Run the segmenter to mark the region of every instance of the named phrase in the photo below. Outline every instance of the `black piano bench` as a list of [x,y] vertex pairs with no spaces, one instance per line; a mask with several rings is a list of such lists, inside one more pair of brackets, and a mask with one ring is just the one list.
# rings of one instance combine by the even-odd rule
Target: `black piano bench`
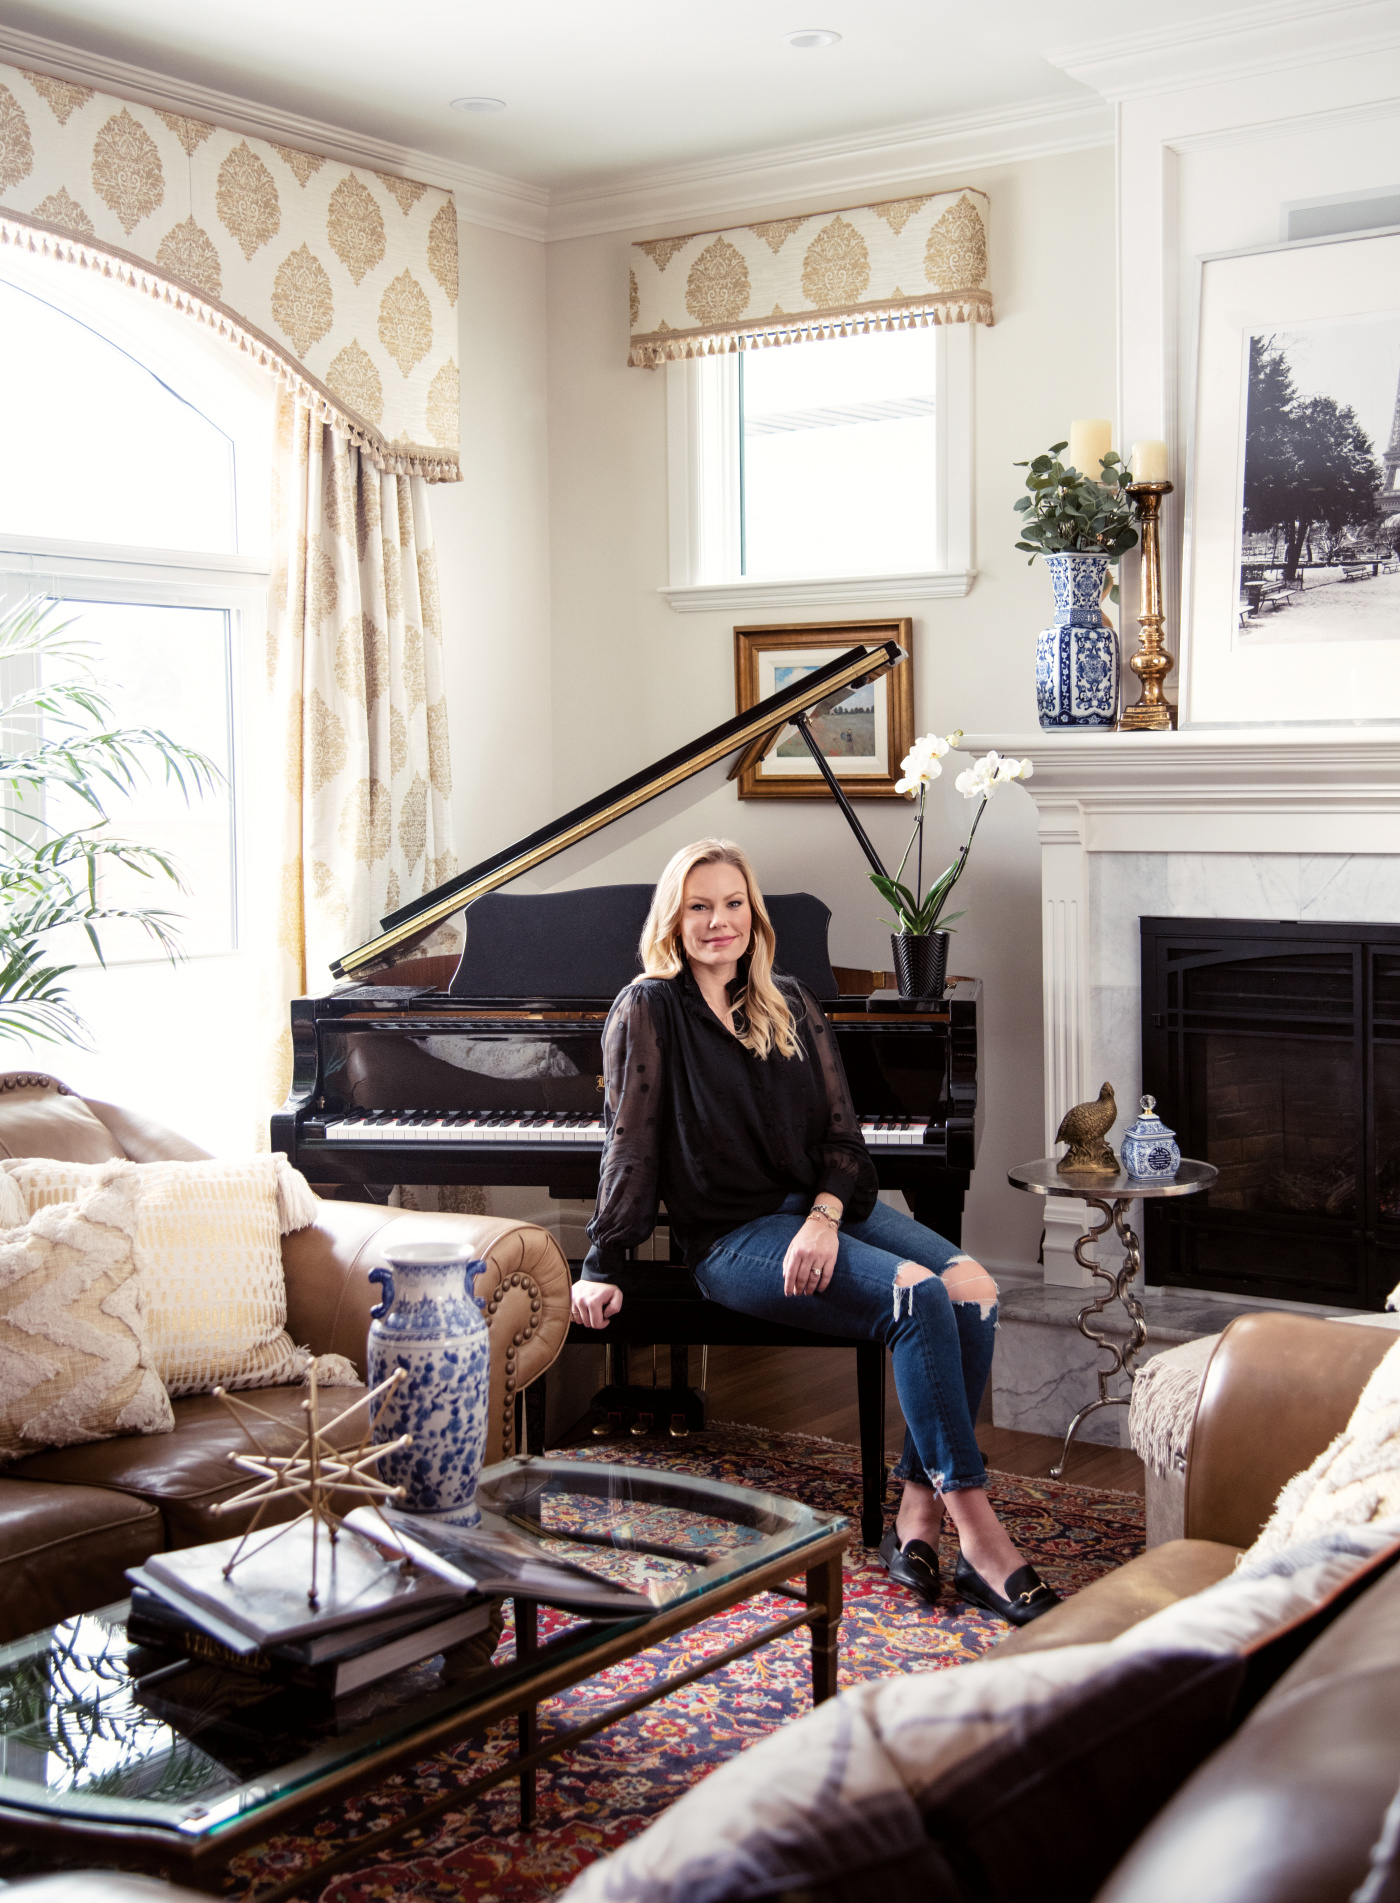
[[[595,1397],[594,1406],[605,1418],[611,1410],[634,1417],[648,1407],[662,1418],[652,1421],[653,1431],[667,1431],[674,1414],[684,1414],[687,1429],[703,1425],[703,1405],[684,1379],[684,1350],[692,1346],[847,1348],[855,1355],[862,1478],[861,1534],[866,1546],[877,1547],[883,1536],[887,1473],[885,1446],[885,1349],[883,1343],[847,1342],[833,1336],[755,1319],[702,1298],[688,1270],[681,1266],[648,1261],[619,1281],[625,1297],[622,1311],[599,1330],[571,1324],[566,1345],[611,1346],[614,1350],[614,1386]],[[627,1348],[658,1345],[680,1351],[673,1356],[670,1385],[653,1389],[628,1385],[625,1365]],[[580,1265],[571,1263],[571,1272],[577,1281]]]

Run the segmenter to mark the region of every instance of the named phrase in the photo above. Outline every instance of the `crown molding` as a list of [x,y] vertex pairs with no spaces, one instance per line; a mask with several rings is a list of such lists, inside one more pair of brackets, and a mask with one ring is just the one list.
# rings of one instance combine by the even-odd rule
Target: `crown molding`
[[549,194],[544,188],[265,105],[0,24],[0,59],[92,86],[147,105],[199,117],[245,135],[314,150],[342,162],[428,183],[453,192],[461,221],[536,240],[544,238]]
[[750,152],[666,170],[652,168],[574,190],[551,191],[546,234],[552,241],[680,223],[714,222],[830,195],[893,195],[953,171],[1112,145],[1116,134],[1112,110],[1097,98],[1051,103],[1030,101],[988,112],[954,116],[825,140]]
[[761,150],[664,170],[651,167],[588,186],[553,191],[168,75],[0,24],[0,59],[93,86],[151,106],[190,114],[250,136],[313,149],[339,161],[424,181],[453,192],[461,221],[537,241],[574,238],[683,222],[704,224],[818,199],[890,196],[973,165],[982,167],[1106,146],[1116,137],[1112,109],[1098,98],[1021,104],[825,140]]
[[1094,89],[1110,102],[1227,82],[1315,63],[1387,52],[1400,46],[1400,0],[1266,0],[1266,3],[1126,35],[1046,50],[1047,62]]

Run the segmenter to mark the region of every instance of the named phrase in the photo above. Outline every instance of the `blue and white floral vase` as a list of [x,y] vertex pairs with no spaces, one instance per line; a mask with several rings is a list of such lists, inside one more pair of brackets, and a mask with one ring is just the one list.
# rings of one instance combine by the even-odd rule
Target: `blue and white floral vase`
[[1120,1155],[1123,1166],[1131,1176],[1144,1180],[1173,1179],[1181,1162],[1181,1153],[1171,1130],[1165,1126],[1156,1114],[1155,1098],[1146,1094],[1140,1101],[1140,1115],[1120,1140]]
[[1062,552],[1044,556],[1056,600],[1054,623],[1037,635],[1036,684],[1039,725],[1046,729],[1113,729],[1117,719],[1120,663],[1117,635],[1104,619],[1101,607],[1104,574],[1110,558],[1106,555]]
[[371,1310],[367,1360],[371,1388],[402,1368],[409,1378],[385,1399],[375,1433],[379,1442],[410,1434],[412,1446],[382,1460],[377,1470],[385,1479],[408,1490],[399,1509],[465,1526],[480,1524],[475,1495],[485,1448],[489,1407],[490,1351],[487,1324],[472,1291],[476,1276],[488,1266],[452,1244],[423,1243],[386,1251],[389,1267],[371,1270],[369,1280],[383,1287],[383,1300]]

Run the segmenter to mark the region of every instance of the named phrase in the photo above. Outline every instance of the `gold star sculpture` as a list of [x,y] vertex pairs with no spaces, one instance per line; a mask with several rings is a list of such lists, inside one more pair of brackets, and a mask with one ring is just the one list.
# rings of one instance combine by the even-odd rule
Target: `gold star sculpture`
[[[401,1367],[322,1426],[314,1361],[308,1373],[309,1395],[301,1404],[308,1417],[306,1434],[292,1454],[276,1454],[263,1447],[251,1422],[265,1423],[284,1431],[287,1422],[219,1386],[212,1392],[227,1407],[253,1446],[253,1453],[229,1452],[229,1463],[258,1477],[256,1484],[212,1508],[218,1515],[257,1503],[253,1517],[222,1572],[228,1580],[272,1502],[293,1497],[305,1502],[304,1511],[283,1524],[258,1551],[310,1519],[312,1530],[312,1566],[307,1601],[313,1611],[318,1605],[318,1533],[323,1526],[333,1547],[345,1522],[329,1503],[332,1493],[347,1494],[365,1502],[383,1519],[379,1502],[406,1498],[407,1488],[390,1485],[372,1470],[386,1456],[412,1446],[412,1436],[406,1433],[387,1443],[373,1445],[372,1436],[391,1397],[409,1377]],[[363,1408],[366,1426],[357,1446],[338,1449],[331,1438],[340,1425]],[[400,1543],[386,1519],[383,1526],[389,1543],[401,1551]],[[412,1565],[405,1555],[399,1570],[411,1573]]]

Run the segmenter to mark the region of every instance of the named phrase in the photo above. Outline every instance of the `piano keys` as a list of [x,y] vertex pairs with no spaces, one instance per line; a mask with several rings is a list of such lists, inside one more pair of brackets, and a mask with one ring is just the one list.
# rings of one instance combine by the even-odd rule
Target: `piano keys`
[[[601,1116],[520,1112],[358,1111],[308,1119],[303,1129],[303,1141],[320,1140],[329,1145],[400,1142],[482,1145],[506,1143],[582,1145],[600,1152],[606,1127]],[[879,1117],[871,1115],[860,1118],[861,1133],[871,1151],[925,1146],[939,1142],[938,1126],[919,1119],[899,1116]]]

